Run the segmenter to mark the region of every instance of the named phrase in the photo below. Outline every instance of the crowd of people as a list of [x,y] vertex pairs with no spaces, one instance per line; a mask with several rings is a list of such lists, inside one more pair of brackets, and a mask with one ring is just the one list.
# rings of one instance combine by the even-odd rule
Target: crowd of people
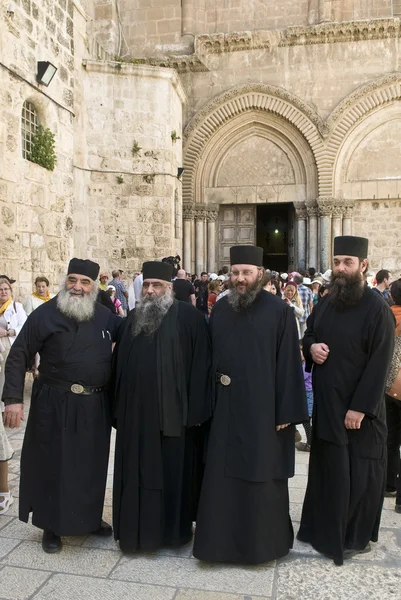
[[[288,480],[294,473],[295,450],[310,452],[309,477],[298,538],[341,565],[343,560],[370,550],[370,541],[377,542],[384,494],[395,498],[395,511],[401,512],[400,444],[401,440],[401,279],[392,279],[390,271],[380,270],[371,288],[367,281],[368,239],[342,235],[334,240],[333,269],[322,274],[315,271],[280,273],[262,268],[263,249],[252,246],[233,246],[230,251],[230,264],[217,273],[187,274],[177,259],[145,262],[126,287],[122,270],[105,273],[91,260],[72,259],[56,296],[51,295],[47,277],[36,277],[34,292],[22,304],[13,299],[11,277],[0,275],[0,317],[1,385],[5,427],[18,428],[23,417],[24,382],[28,370],[34,374],[30,411],[22,449],[19,518],[43,530],[42,547],[48,554],[62,549],[61,535],[114,535],[122,551],[153,551],[165,545],[178,546],[191,540],[195,521],[194,556],[203,561],[259,564],[287,555],[294,541],[289,511]],[[113,528],[102,520],[111,426],[117,429],[113,493]],[[5,514],[14,500],[8,486],[7,463],[13,452],[0,420],[0,514]],[[295,425],[303,424],[307,440],[303,443]]]

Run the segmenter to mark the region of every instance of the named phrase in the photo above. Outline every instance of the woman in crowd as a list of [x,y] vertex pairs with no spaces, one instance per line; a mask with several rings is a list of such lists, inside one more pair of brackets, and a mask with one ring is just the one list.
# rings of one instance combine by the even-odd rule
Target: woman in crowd
[[386,416],[388,432],[387,443],[388,458],[387,465],[387,478],[386,483],[385,496],[395,498],[395,509],[397,513],[401,513],[401,463],[400,456],[401,434],[401,398],[399,389],[401,385],[400,379],[401,359],[401,278],[391,283],[390,293],[394,304],[390,307],[393,313],[396,321],[394,351],[386,385]]
[[217,296],[218,296],[222,289],[222,282],[218,279],[217,278],[209,282],[208,289],[208,314],[210,315],[211,312],[213,307],[217,300]]
[[293,281],[288,281],[285,287],[284,292],[284,301],[294,310],[294,314],[296,319],[299,340],[301,338],[299,320],[304,314],[304,309],[300,298],[298,292],[297,288],[297,284]]
[[[0,278],[0,349],[1,353],[0,376],[0,398],[1,398],[4,385],[4,365],[11,347],[27,318],[25,311],[20,303],[13,301],[11,284],[16,282],[3,274]],[[13,499],[8,484],[8,463],[7,461],[11,459],[13,452],[5,432],[2,418],[0,418],[0,515],[6,513],[13,502]],[[1,413],[4,409],[4,406],[0,399]]]
[[35,279],[35,291],[31,295],[27,297],[25,302],[24,307],[26,315],[30,315],[34,310],[44,303],[51,299],[55,295],[50,293],[49,288],[49,281],[45,276],[40,276]]
[[117,298],[116,297],[116,290],[115,286],[111,285],[107,286],[107,291],[110,296],[110,297],[115,309],[115,313],[117,316],[124,317],[124,312],[123,310],[121,301]]
[[311,289],[313,296],[313,302],[314,306],[316,306],[319,300],[319,290],[322,285],[323,281],[317,278],[312,281],[311,288]]

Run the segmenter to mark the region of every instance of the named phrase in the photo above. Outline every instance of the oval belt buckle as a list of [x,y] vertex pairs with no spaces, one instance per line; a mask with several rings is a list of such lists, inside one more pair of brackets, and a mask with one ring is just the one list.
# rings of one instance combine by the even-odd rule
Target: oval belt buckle
[[231,378],[227,375],[221,375],[220,381],[222,385],[226,386],[230,385],[231,381]]
[[80,394],[83,393],[85,387],[80,384],[74,383],[76,384],[72,384],[70,389],[71,389],[72,392],[76,394]]

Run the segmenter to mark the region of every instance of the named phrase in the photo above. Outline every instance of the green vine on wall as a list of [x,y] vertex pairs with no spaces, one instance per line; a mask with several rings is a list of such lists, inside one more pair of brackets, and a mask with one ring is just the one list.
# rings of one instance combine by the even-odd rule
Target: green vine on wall
[[49,170],[53,171],[56,163],[55,140],[55,135],[50,129],[39,126],[32,138],[32,147],[29,156],[29,160]]

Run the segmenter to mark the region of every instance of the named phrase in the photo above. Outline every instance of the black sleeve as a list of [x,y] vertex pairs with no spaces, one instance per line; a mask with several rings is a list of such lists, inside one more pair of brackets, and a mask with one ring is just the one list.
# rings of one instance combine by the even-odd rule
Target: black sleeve
[[303,354],[305,359],[305,368],[306,372],[311,372],[313,365],[313,360],[311,354],[310,349],[313,344],[317,342],[315,337],[314,326],[316,315],[320,307],[316,306],[307,319],[307,327],[305,331],[302,343]]
[[[211,407],[212,403],[211,390],[211,347],[209,335],[206,322],[203,315],[197,312],[196,317],[196,323],[192,340],[192,356],[188,384],[188,428],[207,421],[211,416]],[[193,311],[197,310],[192,308]]]

